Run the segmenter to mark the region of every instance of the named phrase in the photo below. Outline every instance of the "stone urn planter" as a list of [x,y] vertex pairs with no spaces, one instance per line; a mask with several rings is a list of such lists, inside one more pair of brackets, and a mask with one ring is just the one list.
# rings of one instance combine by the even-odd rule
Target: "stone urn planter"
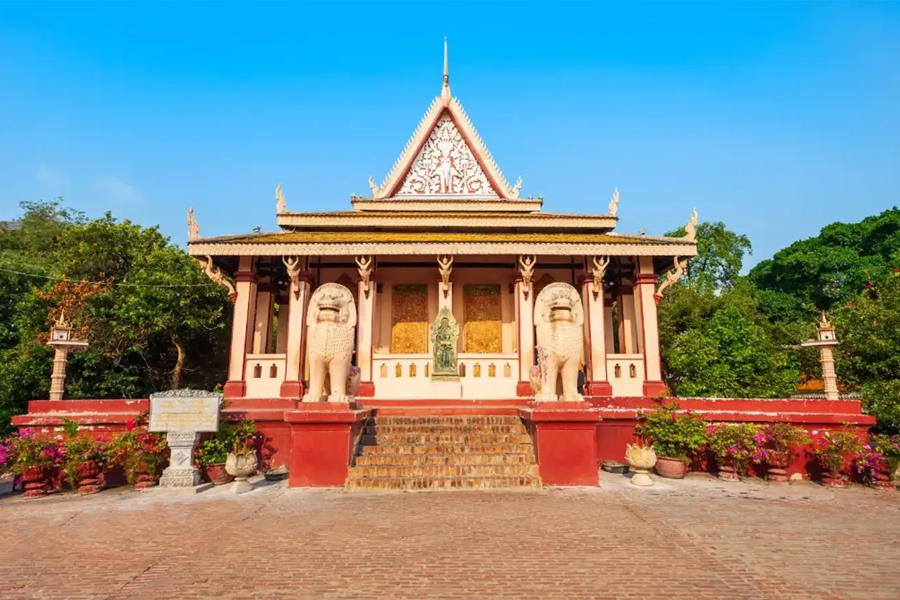
[[204,475],[209,481],[215,485],[221,485],[229,483],[233,481],[234,477],[227,472],[226,469],[225,463],[217,463],[203,466]]
[[727,481],[740,481],[740,477],[732,458],[728,457],[723,459],[718,459],[718,472],[717,476],[720,480]]
[[225,469],[229,475],[233,476],[235,480],[233,487],[234,493],[242,493],[252,489],[252,485],[246,480],[257,471],[258,461],[255,450],[240,454],[229,453],[225,465]]
[[783,483],[789,483],[789,478],[786,469],[790,465],[791,459],[791,453],[788,451],[774,451],[769,453],[767,460],[766,458],[768,480],[772,482]]
[[686,476],[687,470],[687,464],[682,459],[669,457],[658,457],[655,466],[655,471],[660,477],[675,479],[682,479]]
[[657,456],[652,446],[641,446],[637,444],[628,444],[625,455],[626,460],[634,472],[631,483],[638,486],[652,486],[653,482],[649,475],[650,472],[657,463]]
[[79,465],[78,470],[78,495],[84,495],[96,493],[103,489],[103,481],[101,477],[103,470],[101,466],[95,461],[87,461]]
[[49,486],[48,477],[48,469],[43,466],[28,466],[23,468],[21,478],[23,485],[25,498],[35,498],[47,495]]

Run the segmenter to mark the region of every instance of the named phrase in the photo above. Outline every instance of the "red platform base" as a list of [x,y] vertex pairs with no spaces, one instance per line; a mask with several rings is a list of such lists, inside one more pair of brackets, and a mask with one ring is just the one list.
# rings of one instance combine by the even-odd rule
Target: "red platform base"
[[643,395],[646,397],[655,398],[666,394],[667,390],[665,383],[661,381],[646,381],[643,385]]
[[612,396],[612,387],[610,383],[606,381],[591,381],[586,384],[584,392],[584,396]]
[[304,394],[304,386],[302,382],[298,381],[286,381],[281,384],[280,391],[280,396],[283,398],[289,398],[300,399]]
[[372,409],[358,409],[355,405],[332,403],[301,403],[296,410],[286,412],[284,418],[291,428],[291,454],[288,483],[290,487],[324,487],[343,486],[347,480],[349,466],[364,428],[366,420],[371,414]]
[[223,396],[226,398],[243,398],[246,394],[246,381],[227,381],[223,387]]
[[535,402],[526,409],[520,409],[520,417],[524,420],[533,440],[541,478],[544,484],[567,486],[598,486],[597,439],[596,435],[597,425],[601,420],[600,411],[586,402]]
[[358,388],[358,396],[362,398],[369,398],[374,397],[375,393],[375,387],[374,382],[360,381]]
[[531,389],[531,384],[527,381],[518,381],[516,389],[516,395],[519,397],[533,397],[533,393]]

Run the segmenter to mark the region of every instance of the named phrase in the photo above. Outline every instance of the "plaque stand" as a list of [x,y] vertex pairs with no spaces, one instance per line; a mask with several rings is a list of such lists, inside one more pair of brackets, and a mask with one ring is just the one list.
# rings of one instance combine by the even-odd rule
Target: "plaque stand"
[[200,484],[201,476],[200,471],[193,463],[193,451],[199,443],[199,433],[188,431],[169,431],[167,435],[167,442],[170,449],[170,465],[163,471],[160,481],[160,487],[177,488],[183,488],[195,492],[200,492],[213,487],[212,483]]

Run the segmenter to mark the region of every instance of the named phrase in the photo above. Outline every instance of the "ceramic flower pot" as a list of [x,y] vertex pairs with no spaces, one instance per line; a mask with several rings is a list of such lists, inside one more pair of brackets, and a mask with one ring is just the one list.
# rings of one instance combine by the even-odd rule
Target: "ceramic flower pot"
[[735,466],[731,458],[725,458],[719,460],[718,474],[717,475],[720,480],[729,481],[739,481],[740,479]]
[[789,478],[786,470],[791,461],[791,453],[788,451],[771,451],[766,460],[768,468],[767,469],[768,480],[772,482],[783,483],[789,482]]
[[203,471],[206,478],[215,485],[221,485],[229,483],[234,480],[234,477],[227,472],[225,468],[225,463],[217,463],[203,466]]
[[226,472],[235,478],[233,489],[234,493],[241,493],[249,491],[253,488],[247,480],[247,479],[256,472],[258,461],[255,450],[241,454],[229,453],[225,465]]
[[103,470],[100,464],[95,461],[87,461],[79,465],[78,470],[78,491],[79,495],[85,495],[99,492],[103,487],[103,482],[101,476]]
[[631,483],[640,486],[652,486],[653,482],[649,475],[650,471],[657,464],[657,456],[652,446],[641,446],[637,444],[628,444],[625,455],[626,460],[634,472]]
[[874,480],[871,485],[872,487],[889,489],[894,487],[890,465],[889,461],[885,459],[878,460],[876,471],[874,474]]
[[686,476],[687,470],[687,464],[682,460],[678,458],[664,457],[658,457],[655,467],[655,471],[660,477],[675,479],[682,479]]
[[846,483],[844,477],[842,473],[830,473],[826,471],[822,475],[822,485],[828,487],[832,487],[836,488],[845,487]]
[[42,465],[24,467],[21,474],[21,478],[25,492],[23,496],[26,498],[34,498],[43,496],[48,493],[48,471],[46,467]]
[[149,489],[159,484],[159,474],[155,472],[151,473],[144,462],[142,460],[135,468],[135,489]]

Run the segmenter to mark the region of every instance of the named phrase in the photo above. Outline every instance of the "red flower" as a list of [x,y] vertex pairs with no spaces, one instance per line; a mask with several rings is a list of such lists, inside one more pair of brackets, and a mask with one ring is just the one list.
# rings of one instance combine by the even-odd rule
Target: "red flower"
[[126,431],[130,432],[134,430],[135,426],[135,421],[134,419],[130,419],[126,421],[125,426]]

